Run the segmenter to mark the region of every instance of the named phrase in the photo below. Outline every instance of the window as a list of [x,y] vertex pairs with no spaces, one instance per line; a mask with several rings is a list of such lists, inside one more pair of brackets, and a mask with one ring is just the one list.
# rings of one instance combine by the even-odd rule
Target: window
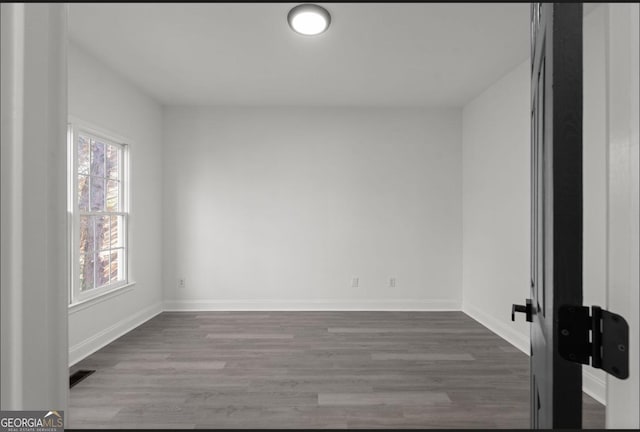
[[69,179],[72,226],[71,235],[72,254],[71,261],[72,282],[70,303],[74,304],[99,296],[128,284],[128,265],[127,229],[129,216],[128,209],[128,146],[113,137],[98,133],[74,123],[69,126],[69,147],[71,174]]

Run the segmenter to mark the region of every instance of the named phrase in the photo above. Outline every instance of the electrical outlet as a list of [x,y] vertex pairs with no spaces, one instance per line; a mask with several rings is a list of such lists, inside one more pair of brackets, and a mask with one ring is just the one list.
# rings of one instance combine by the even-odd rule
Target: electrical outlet
[[391,288],[395,288],[396,286],[396,279],[395,277],[391,277],[389,281],[389,287]]
[[178,281],[178,288],[180,289],[184,289],[186,284],[185,278],[179,278]]
[[352,279],[352,288],[357,288],[359,285],[359,279],[360,278],[356,277]]

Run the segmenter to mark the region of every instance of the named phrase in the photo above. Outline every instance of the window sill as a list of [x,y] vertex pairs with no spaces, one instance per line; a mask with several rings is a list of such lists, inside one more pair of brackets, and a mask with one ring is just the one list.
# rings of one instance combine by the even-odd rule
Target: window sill
[[94,297],[76,302],[68,306],[68,311],[70,315],[91,307],[95,305],[104,301],[109,300],[127,292],[130,292],[133,288],[136,283],[132,281],[124,285],[118,287]]

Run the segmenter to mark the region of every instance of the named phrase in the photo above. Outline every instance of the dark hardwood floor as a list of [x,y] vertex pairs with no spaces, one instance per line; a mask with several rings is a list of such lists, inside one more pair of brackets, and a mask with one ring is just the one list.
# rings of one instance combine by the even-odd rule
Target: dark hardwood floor
[[[202,312],[198,313],[163,313],[95,353],[72,368],[98,370],[71,390],[67,427],[74,428],[492,428],[527,428],[529,424],[529,361],[527,356],[462,312]],[[584,428],[604,428],[604,407],[585,394],[584,401]]]

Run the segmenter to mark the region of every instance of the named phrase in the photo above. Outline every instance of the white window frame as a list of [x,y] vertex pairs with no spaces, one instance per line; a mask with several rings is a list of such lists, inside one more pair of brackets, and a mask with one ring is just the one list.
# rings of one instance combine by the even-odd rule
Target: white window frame
[[[130,200],[131,194],[130,170],[131,160],[131,142],[118,135],[94,126],[71,116],[68,123],[68,199],[69,227],[69,255],[70,259],[69,274],[69,306],[74,307],[90,303],[130,287],[134,284],[131,280],[130,249],[130,233],[129,229],[131,222]],[[122,216],[122,225],[121,230],[123,250],[123,281],[84,291],[81,290],[79,269],[80,247],[80,216],[88,213],[80,212],[78,200],[78,138],[79,134],[98,139],[106,144],[122,147],[120,177],[121,186],[120,211],[116,212],[104,212],[105,215]]]

